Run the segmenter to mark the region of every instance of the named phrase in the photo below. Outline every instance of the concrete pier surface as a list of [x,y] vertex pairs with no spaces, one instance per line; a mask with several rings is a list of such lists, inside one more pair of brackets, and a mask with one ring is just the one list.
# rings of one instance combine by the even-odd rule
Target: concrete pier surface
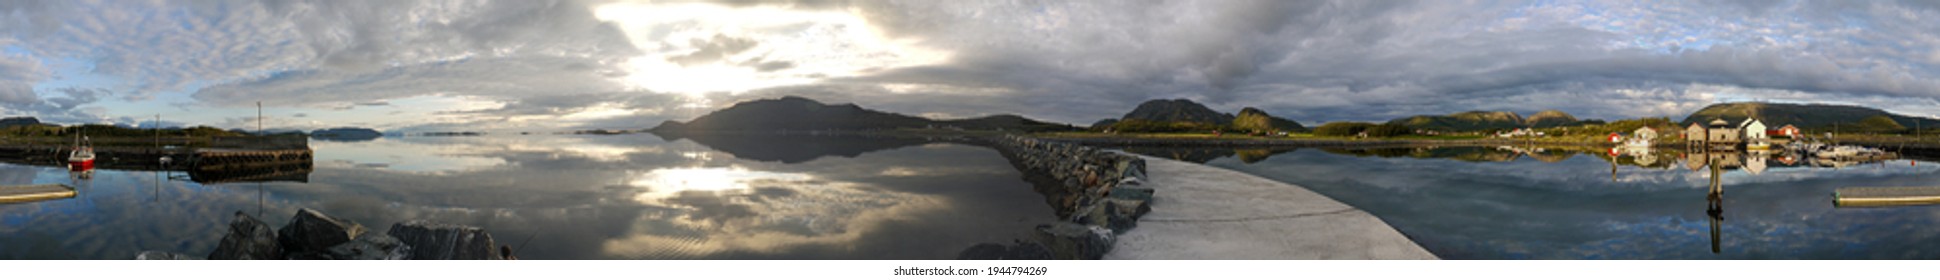
[[1118,236],[1119,240],[1104,259],[1438,259],[1430,253],[1375,216],[1302,187],[1230,170],[1155,157],[1141,156],[1146,161],[1150,187],[1156,190],[1152,205],[1152,212],[1140,218],[1138,227]]

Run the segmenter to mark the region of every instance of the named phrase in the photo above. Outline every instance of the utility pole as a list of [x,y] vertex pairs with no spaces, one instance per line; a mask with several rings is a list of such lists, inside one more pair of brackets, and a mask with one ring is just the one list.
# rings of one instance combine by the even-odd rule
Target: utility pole
[[264,134],[263,127],[263,122],[264,120],[262,116],[262,104],[259,100],[256,104],[258,108],[258,134]]

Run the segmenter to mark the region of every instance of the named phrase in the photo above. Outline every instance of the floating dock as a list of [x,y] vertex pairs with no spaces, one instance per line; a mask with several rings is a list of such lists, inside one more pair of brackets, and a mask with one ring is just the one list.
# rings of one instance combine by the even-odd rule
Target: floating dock
[[1940,187],[1851,187],[1834,190],[1835,207],[1866,207],[1940,204]]
[[77,193],[75,189],[66,185],[56,184],[38,184],[36,185],[20,185],[0,186],[0,203],[13,203],[32,202],[49,200],[71,198],[75,197]]

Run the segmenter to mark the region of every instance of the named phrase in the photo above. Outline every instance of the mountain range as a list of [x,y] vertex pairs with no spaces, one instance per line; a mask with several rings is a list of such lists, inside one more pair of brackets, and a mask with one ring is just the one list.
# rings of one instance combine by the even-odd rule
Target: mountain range
[[[1040,121],[1017,115],[1003,114],[968,119],[938,120],[862,108],[854,104],[826,104],[802,97],[789,96],[780,98],[748,101],[684,122],[668,120],[650,130],[656,133],[727,131],[771,132],[775,131],[878,130],[917,128],[954,128],[968,130],[995,130],[1032,132],[1077,130],[1074,126]],[[1940,119],[1906,116],[1872,108],[1844,105],[1742,102],[1714,104],[1692,113],[1681,122],[1686,124],[1721,119],[1734,123],[1756,116],[1770,127],[1794,125],[1803,129],[1830,130],[1836,125],[1845,131],[1899,132],[1914,127],[1940,125]],[[1244,131],[1307,131],[1306,127],[1297,122],[1272,116],[1256,108],[1244,108],[1237,115],[1218,112],[1198,103],[1183,99],[1145,101],[1119,119],[1105,119],[1093,125],[1094,129],[1127,126],[1173,128],[1182,131],[1201,131],[1205,129],[1228,129]],[[1604,123],[1599,120],[1581,120],[1563,111],[1547,110],[1524,117],[1514,112],[1500,111],[1473,111],[1442,115],[1420,115],[1394,119],[1386,123],[1417,129],[1448,131],[1477,131],[1532,127],[1541,128]]]
[[787,96],[776,99],[765,99],[742,102],[685,122],[669,120],[649,130],[656,133],[701,132],[814,131],[835,130],[839,131],[903,129],[912,128],[958,128],[968,130],[1044,131],[1076,130],[1069,125],[1038,121],[1015,115],[1006,114],[955,120],[935,120],[919,117],[866,109],[854,104],[827,104],[801,97]]
[[1387,122],[1389,124],[1397,124],[1416,129],[1447,131],[1469,131],[1523,128],[1542,128],[1579,125],[1589,123],[1601,123],[1595,120],[1587,121],[1579,120],[1570,114],[1556,110],[1545,110],[1525,118],[1515,112],[1501,111],[1472,111],[1443,115],[1419,115],[1394,119]]
[[1306,127],[1298,122],[1273,116],[1259,109],[1250,107],[1244,108],[1237,115],[1219,112],[1187,99],[1156,99],[1144,102],[1117,119],[1105,119],[1094,123],[1091,128],[1098,129],[1113,126],[1121,122],[1136,120],[1150,122],[1195,124],[1212,127],[1224,126],[1241,130],[1268,131],[1276,130],[1293,131],[1307,131]]

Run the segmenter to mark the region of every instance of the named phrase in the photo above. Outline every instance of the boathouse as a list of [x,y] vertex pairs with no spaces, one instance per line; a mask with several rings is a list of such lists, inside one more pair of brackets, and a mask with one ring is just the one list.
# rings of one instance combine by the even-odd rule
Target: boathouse
[[1650,127],[1646,126],[1638,129],[1634,131],[1631,137],[1635,139],[1642,139],[1645,141],[1653,141],[1659,136],[1657,130]]

